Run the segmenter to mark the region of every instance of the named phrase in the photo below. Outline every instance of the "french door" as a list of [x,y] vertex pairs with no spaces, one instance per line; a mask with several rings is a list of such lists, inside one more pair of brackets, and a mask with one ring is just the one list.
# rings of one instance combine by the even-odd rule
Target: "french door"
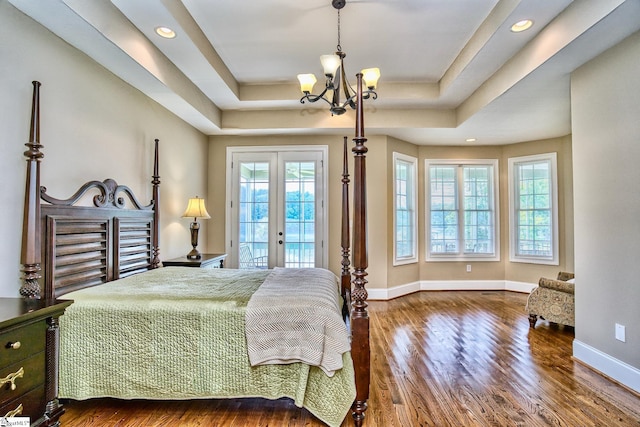
[[230,266],[238,268],[272,268],[277,266],[293,268],[326,267],[326,235],[328,228],[325,223],[327,217],[326,190],[326,176],[324,170],[324,161],[327,156],[327,146],[310,146],[306,147],[229,147],[227,153],[227,201],[227,250]]

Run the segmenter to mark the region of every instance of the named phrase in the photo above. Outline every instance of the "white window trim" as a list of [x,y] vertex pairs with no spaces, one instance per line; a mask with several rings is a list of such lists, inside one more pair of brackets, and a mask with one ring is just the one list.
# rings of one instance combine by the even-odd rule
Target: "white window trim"
[[[510,262],[552,265],[559,265],[559,237],[558,214],[558,192],[557,169],[557,152],[547,153],[527,156],[508,158],[509,210],[510,257]],[[551,189],[552,219],[553,223],[552,228],[552,239],[553,257],[539,257],[516,255],[516,222],[515,218],[516,212],[516,202],[515,167],[517,163],[536,161],[550,161],[551,167]]]
[[[425,170],[424,174],[425,186],[425,254],[427,262],[444,262],[467,261],[484,261],[489,262],[500,261],[500,212],[499,189],[500,185],[499,176],[499,163],[498,159],[425,159]],[[431,254],[430,247],[431,220],[430,199],[430,165],[493,165],[493,200],[494,222],[494,254],[462,254],[458,255],[440,254]]]
[[[393,266],[410,264],[418,262],[417,227],[418,218],[417,213],[417,172],[417,158],[400,153],[394,152],[393,155],[393,193],[394,197],[393,206],[393,228],[394,232],[393,243]],[[413,214],[411,219],[413,226],[412,225],[413,257],[398,257],[396,253],[396,235],[397,221],[396,198],[396,164],[398,160],[411,164],[413,173],[411,193],[413,208]]]

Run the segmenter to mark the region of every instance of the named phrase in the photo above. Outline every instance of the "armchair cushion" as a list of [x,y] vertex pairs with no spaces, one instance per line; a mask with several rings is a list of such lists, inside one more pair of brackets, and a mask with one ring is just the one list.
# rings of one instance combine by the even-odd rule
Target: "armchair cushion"
[[540,278],[539,283],[539,287],[544,288],[553,289],[562,292],[573,294],[575,293],[575,284],[567,281],[558,280],[545,278]]

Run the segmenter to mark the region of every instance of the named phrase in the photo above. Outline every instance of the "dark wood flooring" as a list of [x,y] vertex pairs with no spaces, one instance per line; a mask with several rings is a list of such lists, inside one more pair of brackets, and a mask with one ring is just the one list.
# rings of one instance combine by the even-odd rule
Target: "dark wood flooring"
[[[524,309],[527,295],[501,291],[479,292],[454,291],[450,292],[421,292],[385,302],[370,301],[372,364],[371,395],[364,425],[371,427],[410,426],[577,426],[640,426],[640,396],[611,381],[571,358],[574,329],[539,321],[535,330],[531,330]],[[62,427],[99,426],[322,426],[320,422],[305,410],[296,407],[286,399],[272,401],[257,399],[178,401],[160,402],[99,399],[65,402],[66,413],[62,418]],[[341,426],[352,425],[349,415]]]

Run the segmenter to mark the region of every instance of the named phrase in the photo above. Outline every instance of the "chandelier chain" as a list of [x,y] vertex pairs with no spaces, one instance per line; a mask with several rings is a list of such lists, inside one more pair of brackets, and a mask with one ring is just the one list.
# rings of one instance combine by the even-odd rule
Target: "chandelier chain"
[[342,51],[341,46],[341,39],[340,16],[340,9],[338,9],[337,13],[338,17],[337,22],[337,32],[338,36],[337,49],[339,52]]

